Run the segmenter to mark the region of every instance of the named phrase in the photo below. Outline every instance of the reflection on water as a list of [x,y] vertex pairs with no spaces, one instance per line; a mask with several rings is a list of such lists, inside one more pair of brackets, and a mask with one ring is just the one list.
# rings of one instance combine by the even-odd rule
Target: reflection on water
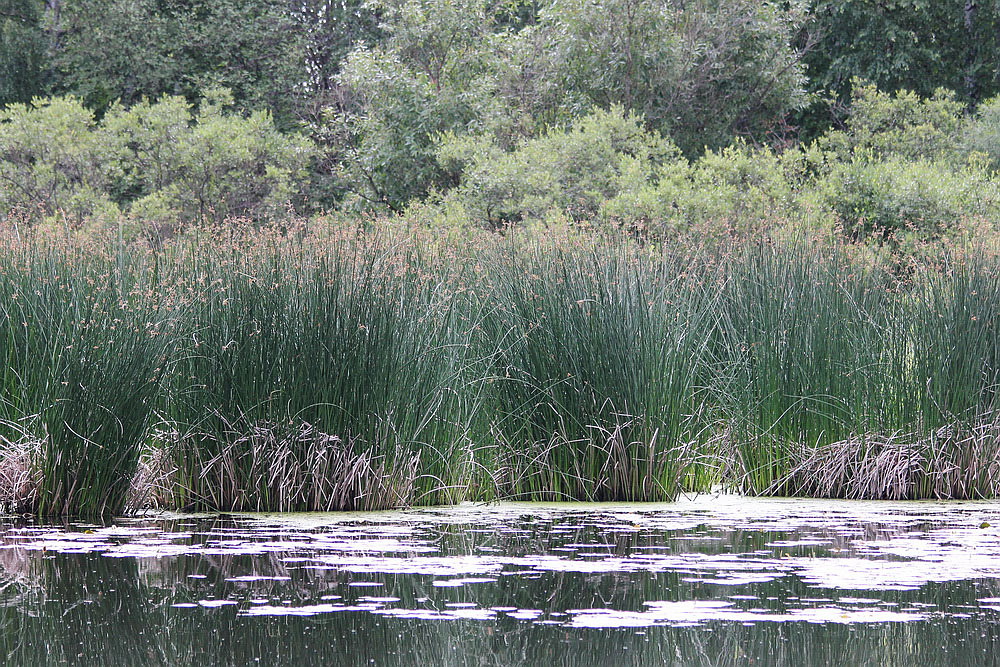
[[365,514],[312,515],[158,516],[106,525],[29,525],[10,520],[0,525],[0,656],[5,664],[122,664],[527,665],[988,664],[1000,647],[1000,503],[887,503],[705,497],[665,505],[564,505],[508,504]]

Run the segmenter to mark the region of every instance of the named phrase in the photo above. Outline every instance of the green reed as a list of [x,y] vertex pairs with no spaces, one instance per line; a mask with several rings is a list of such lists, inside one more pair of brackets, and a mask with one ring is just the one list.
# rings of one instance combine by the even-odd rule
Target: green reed
[[[715,385],[727,416],[730,477],[736,487],[752,493],[905,497],[970,493],[942,481],[957,463],[958,454],[975,442],[976,464],[967,455],[962,465],[982,468],[989,458],[981,453],[989,436],[999,361],[995,331],[1000,299],[996,259],[974,254],[906,268],[860,258],[847,246],[758,245],[745,248],[734,257],[723,292],[718,340],[712,345],[719,359]],[[938,429],[948,426],[965,434],[956,438]],[[996,485],[983,479],[980,484],[984,490]]]
[[912,342],[912,360],[914,380],[923,382],[927,391],[920,405],[923,419],[933,428],[958,420],[962,421],[994,409],[1000,373],[1000,282],[997,259],[977,252],[963,256],[947,255],[938,267],[920,267],[908,307],[909,313],[907,332]]
[[167,323],[155,302],[155,285],[146,281],[153,258],[138,253],[111,255],[53,238],[26,243],[6,243],[0,258],[0,291],[4,305],[0,318],[3,367],[3,445],[7,452],[26,446],[37,487],[17,504],[43,514],[76,515],[113,515],[124,510],[165,365]]
[[728,421],[730,462],[738,487],[757,494],[769,489],[788,470],[790,447],[800,443],[816,446],[879,426],[878,404],[885,400],[884,369],[885,328],[881,313],[891,299],[882,275],[855,265],[839,253],[793,245],[778,247],[763,243],[736,250],[730,259],[720,301],[720,323],[713,342],[716,364],[714,387]]
[[686,281],[680,263],[664,257],[653,258],[627,246],[596,243],[541,245],[530,244],[503,249],[492,256],[491,308],[483,317],[481,345],[493,368],[484,385],[488,437],[496,444],[487,465],[493,471],[499,495],[534,499],[659,500],[674,498],[698,455],[701,363],[712,318],[713,298]]
[[945,249],[909,264],[885,261],[868,249],[831,241],[675,243],[655,248],[564,233],[545,238],[479,236],[460,249],[417,232],[376,228],[362,232],[332,225],[307,233],[294,229],[199,231],[176,239],[154,251],[105,239],[0,234],[0,502],[10,510],[72,515],[117,514],[143,502],[141,486],[162,506],[193,509],[272,510],[358,509],[503,498],[618,500],[662,500],[720,483],[750,493],[872,497],[991,497],[1000,493],[1000,432],[995,412],[1000,363],[1000,261],[994,251]]
[[216,239],[189,249],[184,279],[192,290],[183,305],[188,344],[181,352],[174,371],[170,418],[179,475],[174,502],[195,507],[234,509],[367,509],[419,503],[453,502],[464,498],[470,461],[466,401],[454,388],[467,348],[447,267],[434,266],[411,241],[346,234],[293,241],[264,233],[231,240]]

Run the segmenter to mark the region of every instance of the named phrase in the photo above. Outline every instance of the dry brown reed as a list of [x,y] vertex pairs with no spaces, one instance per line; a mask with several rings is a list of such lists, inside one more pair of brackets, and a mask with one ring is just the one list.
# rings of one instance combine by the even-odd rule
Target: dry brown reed
[[132,480],[125,506],[126,513],[134,513],[144,510],[172,509],[169,499],[172,493],[171,484],[178,470],[172,459],[168,448],[156,446],[146,448],[140,456],[136,472]]
[[[207,433],[165,434],[172,442],[165,443],[172,459],[183,462],[171,470],[168,483],[161,485],[165,505],[191,510],[225,508],[235,511],[325,511],[390,509],[412,504],[415,499],[420,455],[399,453],[394,459],[369,450],[355,452],[354,447],[337,436],[324,433],[305,422],[296,425],[258,422],[243,430],[230,423],[224,437]],[[196,479],[182,479],[178,474],[179,468],[198,471]],[[207,440],[216,440],[207,447]]]
[[36,506],[41,482],[41,473],[36,464],[42,443],[29,439],[24,439],[18,442],[3,441],[0,447],[0,512],[22,514],[32,512]]
[[867,434],[815,447],[800,445],[790,451],[791,471],[776,481],[763,495],[773,494],[829,498],[906,500],[923,498],[954,499],[994,498],[1000,495],[1000,421],[990,419],[967,425],[958,423],[940,428],[928,435],[901,432],[885,435]]

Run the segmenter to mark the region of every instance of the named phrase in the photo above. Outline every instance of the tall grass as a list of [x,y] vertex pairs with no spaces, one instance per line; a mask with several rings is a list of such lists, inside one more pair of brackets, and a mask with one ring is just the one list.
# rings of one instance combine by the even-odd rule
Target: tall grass
[[498,495],[530,499],[661,500],[674,498],[697,460],[701,425],[698,420],[703,355],[713,320],[713,298],[687,280],[679,257],[650,258],[625,245],[567,243],[512,245],[492,255],[491,308],[483,318],[481,343],[493,369],[485,374],[487,435],[495,447],[487,464],[494,471]]
[[867,497],[991,497],[1000,494],[997,388],[1000,377],[1000,257],[987,246],[975,251],[947,248],[909,265],[884,260],[866,248],[827,240],[672,243],[659,248],[568,233],[539,236],[468,236],[463,247],[413,231],[324,226],[307,233],[297,228],[200,230],[150,250],[105,239],[0,234],[0,504],[9,510],[78,515],[116,514],[149,501],[166,507],[223,510],[336,510],[496,499],[663,500],[721,483],[747,493]]
[[99,246],[81,246],[52,238],[25,243],[6,236],[0,258],[0,290],[3,308],[0,314],[0,340],[2,344],[2,442],[8,456],[23,450],[30,469],[21,476],[36,480],[15,505],[30,506],[39,513],[104,515],[122,512],[126,504],[166,360],[167,322],[156,302],[156,285],[146,281],[155,258],[141,254],[103,255]]
[[285,239],[272,232],[249,233],[185,248],[183,288],[190,291],[182,306],[187,335],[174,371],[172,408],[169,415],[178,474],[175,503],[198,508],[303,510],[366,509],[421,503],[453,502],[464,498],[470,461],[467,431],[469,402],[454,387],[467,350],[449,269],[421,256],[421,248],[411,240],[371,237],[347,231],[322,238]]

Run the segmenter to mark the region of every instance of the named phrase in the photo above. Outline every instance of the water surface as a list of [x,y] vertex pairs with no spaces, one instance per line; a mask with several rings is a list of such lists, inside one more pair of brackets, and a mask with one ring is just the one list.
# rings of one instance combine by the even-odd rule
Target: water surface
[[0,526],[0,654],[6,664],[152,664],[495,665],[990,664],[1000,648],[1000,503],[900,503],[758,499],[702,495],[696,499],[658,505],[504,504],[373,513],[292,515],[155,515],[105,524],[40,525],[7,518]]

